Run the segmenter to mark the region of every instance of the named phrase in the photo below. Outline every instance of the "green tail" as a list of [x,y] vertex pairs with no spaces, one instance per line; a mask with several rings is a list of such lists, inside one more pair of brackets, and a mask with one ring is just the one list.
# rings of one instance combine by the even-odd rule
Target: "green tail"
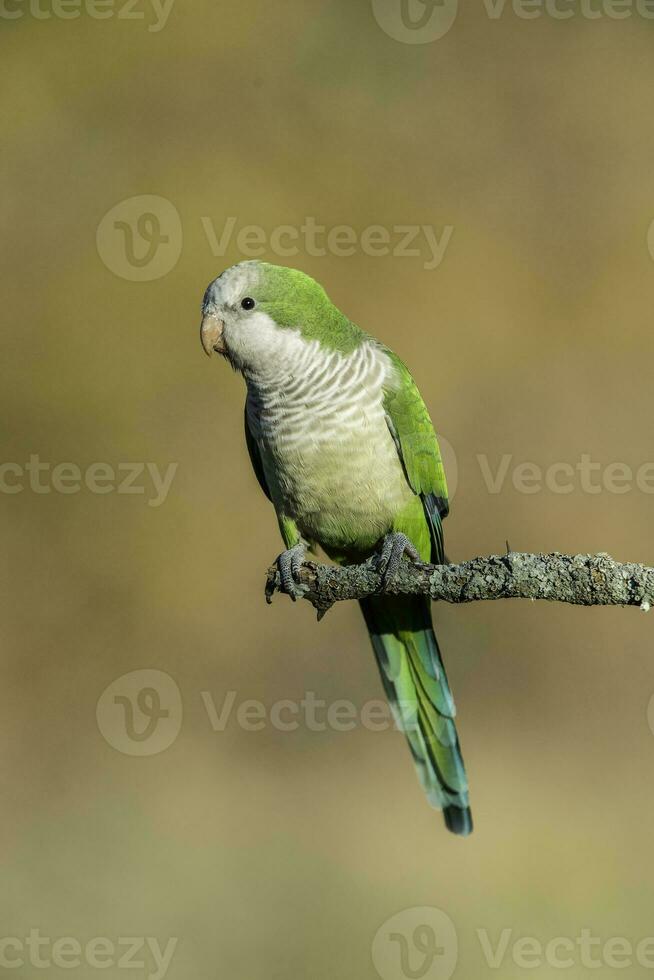
[[454,721],[455,707],[433,629],[429,601],[418,597],[397,597],[382,596],[368,598],[360,602],[375,652],[383,684],[398,726],[406,734],[421,782],[431,804],[444,812],[446,826],[454,833],[465,836],[472,832],[472,816],[469,806],[467,778]]

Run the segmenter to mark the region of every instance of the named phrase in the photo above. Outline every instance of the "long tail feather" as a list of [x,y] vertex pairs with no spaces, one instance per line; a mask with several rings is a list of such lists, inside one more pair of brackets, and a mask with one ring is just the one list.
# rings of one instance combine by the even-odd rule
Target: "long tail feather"
[[372,641],[383,684],[398,726],[406,735],[420,780],[431,804],[443,811],[446,825],[454,834],[469,835],[473,827],[468,795],[468,785],[454,720],[456,711],[432,623],[429,602],[423,598],[381,596],[364,599],[360,603]]

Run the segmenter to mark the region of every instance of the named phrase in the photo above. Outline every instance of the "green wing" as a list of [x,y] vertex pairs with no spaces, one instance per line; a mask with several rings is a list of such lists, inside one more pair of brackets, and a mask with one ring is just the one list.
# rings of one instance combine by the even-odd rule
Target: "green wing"
[[247,412],[247,402],[244,413],[244,423],[246,443],[251,462],[253,468],[259,484],[265,495],[272,500],[266,479],[260,452],[259,448],[253,436],[248,423]]
[[[253,468],[259,484],[267,498],[274,504],[267,480],[259,447],[250,429],[247,414],[247,401],[244,416],[244,424],[246,443]],[[300,532],[292,519],[277,511],[277,516],[281,534],[287,548],[291,548],[301,540]],[[313,550],[313,546],[309,542],[309,551]]]
[[397,447],[409,485],[421,498],[425,514],[429,524],[432,544],[432,562],[444,563],[442,521],[449,513],[448,494],[445,473],[437,438],[427,409],[412,376],[402,361],[393,352],[384,348],[396,371],[395,384],[386,389],[384,404],[387,422]]
[[[456,834],[467,835],[472,829],[467,779],[454,721],[455,708],[431,619],[429,600],[423,597],[370,596],[361,602],[385,689],[400,725],[406,733],[420,778],[432,804],[444,810],[446,825]],[[396,445],[408,483],[416,495],[411,502],[411,515],[402,517],[407,532],[416,531],[419,551],[425,554],[429,543],[432,563],[445,563],[442,520],[448,513],[448,493],[441,453],[430,417],[413,379],[401,360],[384,348],[395,369],[395,375],[386,388],[384,401],[387,423]]]

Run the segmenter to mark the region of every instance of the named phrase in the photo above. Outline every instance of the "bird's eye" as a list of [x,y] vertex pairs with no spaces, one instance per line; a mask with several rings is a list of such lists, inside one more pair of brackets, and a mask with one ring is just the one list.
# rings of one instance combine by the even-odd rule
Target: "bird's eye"
[[256,305],[254,299],[249,297],[245,297],[241,302],[241,306],[244,310],[248,311],[253,309]]

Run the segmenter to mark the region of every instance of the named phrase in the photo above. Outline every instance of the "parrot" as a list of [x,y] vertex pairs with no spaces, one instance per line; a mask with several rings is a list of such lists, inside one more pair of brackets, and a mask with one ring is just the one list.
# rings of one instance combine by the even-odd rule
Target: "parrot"
[[[442,523],[449,511],[447,484],[439,444],[427,408],[407,367],[392,350],[358,327],[332,303],[322,285],[302,271],[258,260],[247,260],[230,267],[208,285],[202,303],[201,342],[207,355],[220,354],[246,381],[245,440],[257,482],[274,507],[284,548],[276,561],[283,589],[294,599],[299,596],[298,574],[308,551],[315,554],[318,548],[335,564],[348,565],[373,559],[385,583],[396,576],[403,560],[446,564]],[[466,837],[473,829],[466,772],[455,724],[456,710],[432,622],[430,600],[424,596],[391,595],[382,591],[359,601],[383,684],[397,727],[405,734],[420,782],[432,807],[442,811],[446,827],[455,834]]]

